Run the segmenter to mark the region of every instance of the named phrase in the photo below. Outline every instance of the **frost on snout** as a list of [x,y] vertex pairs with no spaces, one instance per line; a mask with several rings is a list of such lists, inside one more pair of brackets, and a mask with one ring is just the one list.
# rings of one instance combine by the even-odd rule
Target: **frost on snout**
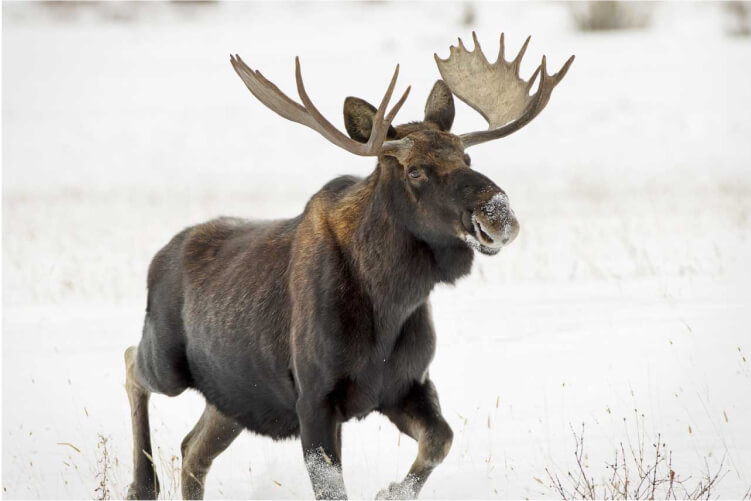
[[510,207],[507,195],[501,191],[495,194],[472,213],[471,220],[474,234],[467,234],[465,239],[471,246],[482,253],[492,255],[498,253],[502,247],[511,243],[517,235],[519,230],[519,224],[513,211]]

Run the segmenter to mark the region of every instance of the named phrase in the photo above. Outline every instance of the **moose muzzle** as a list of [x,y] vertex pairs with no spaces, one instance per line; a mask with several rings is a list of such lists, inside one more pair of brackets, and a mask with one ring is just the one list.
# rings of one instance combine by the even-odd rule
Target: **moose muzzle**
[[508,197],[503,191],[495,193],[487,200],[479,205],[470,215],[472,231],[466,235],[466,241],[474,248],[484,254],[491,255],[497,254],[501,248],[511,243],[516,237],[519,231],[519,224],[509,204]]

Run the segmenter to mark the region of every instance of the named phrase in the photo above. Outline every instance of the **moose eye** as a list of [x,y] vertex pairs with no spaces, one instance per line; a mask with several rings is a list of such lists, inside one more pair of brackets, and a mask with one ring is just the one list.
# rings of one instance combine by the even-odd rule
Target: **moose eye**
[[411,168],[408,172],[409,177],[415,179],[419,179],[422,175],[422,174],[420,170],[416,168]]

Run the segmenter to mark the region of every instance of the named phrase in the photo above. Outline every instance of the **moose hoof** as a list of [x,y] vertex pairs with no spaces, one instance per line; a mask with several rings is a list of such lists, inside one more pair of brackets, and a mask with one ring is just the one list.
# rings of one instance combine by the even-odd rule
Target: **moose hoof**
[[380,490],[376,496],[376,500],[401,500],[416,499],[417,493],[412,482],[408,482],[392,482],[387,488]]

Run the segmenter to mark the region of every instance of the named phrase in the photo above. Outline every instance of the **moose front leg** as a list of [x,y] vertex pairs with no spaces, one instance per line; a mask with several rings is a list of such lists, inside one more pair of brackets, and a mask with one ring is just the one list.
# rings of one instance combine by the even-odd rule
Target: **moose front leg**
[[453,432],[442,415],[435,386],[429,379],[422,383],[416,383],[398,405],[382,409],[383,413],[404,433],[418,442],[418,455],[404,480],[398,483],[393,483],[387,488],[382,490],[377,494],[376,499],[415,499],[424,485],[428,477],[435,467],[442,462],[448,453],[453,439]]
[[316,499],[346,499],[346,493],[343,479],[341,461],[341,424],[336,419],[328,401],[319,399],[309,399],[301,397],[297,404],[298,417],[300,421],[300,431],[305,463],[310,477]]

